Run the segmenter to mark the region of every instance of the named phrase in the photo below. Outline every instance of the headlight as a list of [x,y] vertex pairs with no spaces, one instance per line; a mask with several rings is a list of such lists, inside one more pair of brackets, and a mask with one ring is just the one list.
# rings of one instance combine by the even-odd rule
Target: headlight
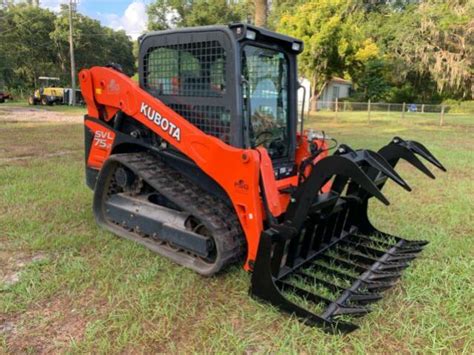
[[301,47],[300,43],[294,42],[292,44],[292,50],[297,51],[298,51],[302,48]]
[[245,36],[247,38],[245,39],[254,40],[256,39],[256,32],[249,30],[248,29]]

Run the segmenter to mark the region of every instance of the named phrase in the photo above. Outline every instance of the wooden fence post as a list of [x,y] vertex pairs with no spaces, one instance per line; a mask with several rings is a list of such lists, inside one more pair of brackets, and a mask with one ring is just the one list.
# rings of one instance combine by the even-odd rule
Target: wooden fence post
[[370,124],[371,116],[371,101],[369,98],[368,103],[368,107],[367,105],[368,113],[368,121]]
[[336,122],[338,118],[338,99],[336,96],[335,101],[335,109],[334,107],[335,117],[334,115]]
[[402,111],[401,116],[403,120],[405,118],[405,114],[406,104],[407,103],[403,102],[402,107]]
[[421,109],[421,113],[424,113],[425,104],[422,104]]
[[343,106],[343,112],[345,112],[346,111],[347,101],[344,101]]
[[445,110],[445,106],[443,105],[441,105],[440,121],[439,125],[442,126],[443,126],[444,122]]

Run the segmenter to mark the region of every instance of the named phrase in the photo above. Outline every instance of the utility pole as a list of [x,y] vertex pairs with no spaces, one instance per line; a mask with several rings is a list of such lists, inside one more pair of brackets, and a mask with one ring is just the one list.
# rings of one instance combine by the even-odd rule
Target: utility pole
[[73,16],[73,11],[75,11],[76,1],[74,0],[69,0],[69,40],[70,52],[71,74],[71,85],[72,91],[71,95],[72,105],[74,106],[76,102],[76,76],[75,59],[74,55],[73,32],[73,25],[72,20]]

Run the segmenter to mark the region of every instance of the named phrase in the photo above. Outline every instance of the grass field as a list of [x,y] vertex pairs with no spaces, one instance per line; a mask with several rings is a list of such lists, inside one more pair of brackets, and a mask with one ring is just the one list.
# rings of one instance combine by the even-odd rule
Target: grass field
[[95,353],[204,352],[210,353],[235,352],[301,352],[322,354],[340,352],[375,353],[474,353],[474,250],[474,184],[472,180],[474,160],[474,126],[464,122],[458,125],[449,123],[440,128],[436,121],[418,124],[373,118],[369,125],[363,117],[337,120],[320,115],[307,119],[307,126],[325,130],[330,135],[354,147],[378,148],[395,135],[423,141],[447,167],[449,173],[434,171],[438,178],[434,182],[402,163],[399,170],[414,189],[410,195],[391,183],[384,192],[393,204],[387,208],[374,201],[371,216],[380,229],[411,238],[431,240],[423,253],[407,271],[398,286],[387,292],[383,300],[374,306],[374,311],[360,320],[361,329],[347,336],[333,336],[303,325],[294,319],[248,297],[250,276],[237,266],[214,278],[203,278],[166,260],[131,242],[120,239],[96,227],[91,210],[92,193],[84,185],[83,130],[81,124],[24,122],[14,123],[0,122],[0,352],[12,353],[91,352]]
[[82,114],[86,110],[84,106],[79,106],[57,105],[46,106],[40,105],[29,105],[26,99],[24,100],[20,100],[10,101],[0,104],[0,111],[2,107],[8,108],[9,107],[20,107],[25,108],[38,109],[55,112],[60,112],[76,114]]

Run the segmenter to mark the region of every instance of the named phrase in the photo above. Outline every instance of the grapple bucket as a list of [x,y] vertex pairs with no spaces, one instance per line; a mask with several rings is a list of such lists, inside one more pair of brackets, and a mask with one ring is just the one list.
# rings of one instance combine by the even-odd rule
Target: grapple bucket
[[[364,315],[370,311],[369,305],[381,299],[381,293],[395,285],[402,273],[428,242],[408,240],[379,231],[370,222],[367,214],[368,200],[373,196],[388,206],[389,202],[380,190],[389,178],[408,191],[412,190],[394,169],[400,159],[405,160],[430,177],[435,178],[418,157],[422,157],[440,169],[446,171],[440,162],[420,143],[395,137],[391,142],[377,152],[366,150],[354,150],[344,145],[340,145],[336,153],[317,162],[309,175],[292,194],[291,201],[282,221],[274,224],[262,233],[251,282],[251,294],[278,307],[282,310],[296,315],[310,325],[317,325],[329,332],[350,332],[358,327],[350,322],[350,318]],[[325,193],[321,192],[322,187],[331,180],[331,189]]]

